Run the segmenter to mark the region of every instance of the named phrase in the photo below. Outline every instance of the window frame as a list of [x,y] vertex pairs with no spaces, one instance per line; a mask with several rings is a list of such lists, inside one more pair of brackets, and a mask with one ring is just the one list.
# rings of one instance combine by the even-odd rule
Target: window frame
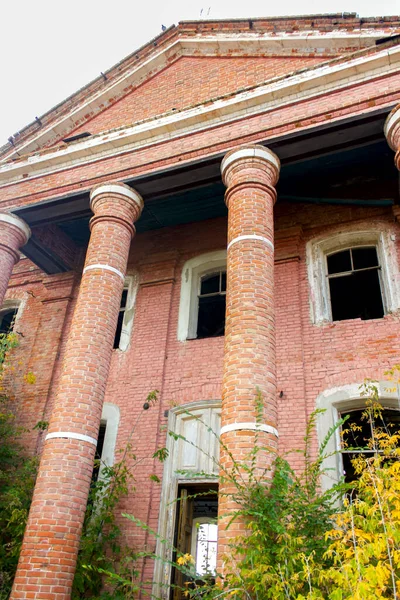
[[[327,256],[341,251],[358,248],[375,246],[379,265],[378,273],[382,297],[384,316],[399,309],[400,305],[399,283],[397,279],[398,269],[395,244],[396,234],[392,231],[378,228],[377,230],[342,231],[334,233],[328,237],[319,238],[309,241],[306,248],[308,276],[310,292],[310,316],[313,323],[318,324],[333,322],[332,317],[327,261]],[[346,322],[354,319],[342,320]],[[334,323],[342,322],[338,320]]]
[[[155,563],[152,592],[154,596],[163,600],[169,600],[169,588],[171,580],[171,564],[176,524],[176,501],[180,485],[201,484],[216,484],[218,479],[219,441],[221,405],[221,400],[205,400],[182,405],[173,408],[168,411],[168,431],[174,432],[180,436],[177,440],[167,434],[166,446],[168,451],[168,456],[164,464],[160,501],[156,555],[162,558]],[[200,420],[201,430],[197,429],[195,443],[196,447],[181,438],[185,435],[187,423],[192,420]],[[193,470],[193,477],[180,472],[183,468],[188,473]],[[198,447],[208,447],[208,453],[201,452]],[[200,472],[208,475],[199,477],[195,474]],[[203,436],[200,441],[198,437],[203,431]]]
[[[195,568],[197,564],[197,558],[198,536],[198,525],[207,524],[212,524],[217,526],[217,542],[218,540],[218,520],[211,517],[204,516],[202,517],[197,517],[193,519],[192,524],[192,530],[197,531],[194,536],[192,532],[191,551],[191,555],[193,556],[195,563]],[[196,570],[196,574],[200,579],[206,575],[215,576],[215,573],[200,574]]]
[[14,326],[12,332],[16,324],[20,317],[22,304],[22,301],[18,299],[8,299],[3,302],[0,308],[0,321],[9,311],[15,311]]
[[208,274],[211,274],[226,269],[227,259],[227,251],[224,249],[203,254],[190,259],[184,264],[182,271],[177,337],[179,341],[184,341],[193,339],[197,339],[198,308],[199,306],[198,296],[200,292],[201,278]]
[[[326,390],[317,397],[316,408],[323,410],[317,416],[317,430],[318,444],[322,443],[328,434],[329,430],[336,426],[342,415],[352,411],[366,409],[366,398],[361,395],[362,383],[341,386]],[[344,474],[343,468],[341,435],[340,428],[337,428],[334,434],[330,438],[325,450],[326,457],[322,464],[321,487],[326,490],[339,481]],[[398,387],[389,381],[378,381],[377,385],[379,401],[385,409],[396,410],[400,411],[400,397]]]
[[124,283],[124,290],[128,290],[122,325],[118,347],[113,350],[125,351],[129,348],[130,344],[134,320],[136,304],[136,299],[139,286],[139,276],[137,272],[136,272],[126,275]]

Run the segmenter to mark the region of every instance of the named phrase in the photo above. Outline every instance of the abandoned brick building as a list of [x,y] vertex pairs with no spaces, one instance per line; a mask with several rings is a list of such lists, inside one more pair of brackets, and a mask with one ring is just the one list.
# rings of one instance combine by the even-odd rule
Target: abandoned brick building
[[[120,511],[133,513],[172,542],[176,536],[176,497],[182,490],[215,484],[216,439],[197,417],[220,433],[225,444],[238,459],[252,447],[256,430],[266,444],[284,450],[301,446],[307,419],[316,407],[327,409],[317,424],[320,438],[345,409],[357,419],[363,403],[358,387],[367,375],[382,381],[384,370],[399,360],[400,279],[399,275],[400,21],[398,17],[359,19],[354,13],[246,20],[184,22],[172,27],[18,133],[0,151],[0,313],[3,332],[12,325],[21,336],[15,353],[20,366],[11,391],[19,421],[32,431],[23,438],[28,450],[43,455],[12,598],[69,599],[82,521],[100,428],[103,460],[109,464],[131,438],[138,457],[149,457],[165,443],[171,452],[165,466],[150,458],[136,467],[137,492],[124,501]],[[154,580],[154,593],[168,599],[169,563],[143,564],[143,578]],[[155,548],[155,540],[129,522],[122,522],[127,541]],[[216,501],[194,507],[193,520],[205,524],[215,521]],[[338,478],[348,469],[344,452],[331,459],[331,478]],[[397,420],[398,398],[381,386],[382,402]],[[221,556],[235,530],[226,530],[222,519],[218,533],[218,551]],[[167,427],[208,450],[206,454],[167,436]],[[264,399],[263,423],[256,423],[254,398],[258,387]],[[143,412],[147,393],[159,389],[159,403]],[[51,422],[46,433],[31,429],[40,418]],[[22,373],[35,372],[36,385],[26,385]],[[190,543],[195,555],[198,528],[193,527]],[[215,530],[210,527],[209,549],[215,551]],[[181,470],[204,473],[204,477],[182,476]],[[155,471],[162,483],[148,479]],[[226,498],[218,509],[224,515]]]

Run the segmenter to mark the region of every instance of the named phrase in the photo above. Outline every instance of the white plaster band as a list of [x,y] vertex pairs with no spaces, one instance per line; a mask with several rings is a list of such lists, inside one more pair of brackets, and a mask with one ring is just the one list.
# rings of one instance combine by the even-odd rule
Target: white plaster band
[[276,428],[269,425],[253,422],[243,422],[241,423],[234,423],[223,426],[220,431],[220,435],[228,432],[237,431],[247,430],[254,431],[260,431],[272,434],[276,437],[279,437],[278,431]]
[[4,222],[12,225],[16,227],[22,231],[25,237],[25,243],[28,241],[31,235],[31,231],[28,225],[19,217],[11,213],[4,213],[0,212],[0,222]]
[[238,160],[242,158],[252,158],[254,157],[262,159],[267,162],[271,163],[276,167],[279,172],[280,168],[280,162],[278,157],[272,151],[267,148],[261,147],[251,147],[247,148],[241,148],[231,154],[226,155],[223,159],[221,163],[221,173],[224,178],[224,174],[229,165]]
[[83,273],[84,273],[89,270],[94,269],[101,269],[108,270],[118,275],[124,282],[125,278],[124,274],[117,269],[111,266],[104,264],[94,264],[88,266],[83,269]]
[[100,185],[92,190],[90,194],[90,201],[92,202],[97,195],[105,193],[115,193],[126,196],[130,198],[143,210],[144,203],[142,197],[135,190],[124,184],[112,183],[108,184]]
[[228,250],[234,244],[243,240],[257,240],[261,241],[265,243],[274,251],[274,246],[272,242],[267,238],[266,237],[255,234],[248,234],[250,235],[245,235],[239,236],[230,241],[227,247]]
[[45,440],[61,438],[66,439],[75,439],[81,441],[87,442],[97,446],[97,440],[93,437],[82,434],[66,431],[68,432],[55,432],[47,434]]

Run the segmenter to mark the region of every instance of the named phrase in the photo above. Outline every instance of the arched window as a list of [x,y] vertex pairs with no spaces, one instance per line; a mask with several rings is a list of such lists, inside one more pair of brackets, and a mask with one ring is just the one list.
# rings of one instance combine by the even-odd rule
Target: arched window
[[373,231],[356,231],[340,232],[325,238],[311,241],[307,245],[307,256],[312,318],[313,322],[317,324],[326,321],[338,321],[358,318],[364,320],[380,318],[386,314],[398,310],[400,306],[400,298],[397,279],[398,270],[394,240],[396,235],[379,228]]
[[182,272],[181,290],[178,325],[178,340],[183,341],[189,339],[224,336],[225,320],[226,286],[226,249],[205,254],[191,259],[185,263]]
[[124,351],[129,347],[135,312],[135,306],[138,287],[139,278],[137,273],[126,276],[120,306],[116,332],[114,339],[114,349],[118,349]]
[[[354,480],[354,471],[351,462],[356,454],[369,454],[375,451],[368,446],[372,435],[371,423],[366,416],[366,399],[361,393],[361,387],[358,383],[335,388],[323,392],[317,399],[317,409],[323,410],[317,417],[317,430],[319,443],[323,442],[329,432],[341,418],[348,417],[342,431],[336,430],[335,435],[330,437],[325,451],[326,457],[323,466],[322,487],[327,490],[343,476],[348,483]],[[391,386],[389,381],[378,382],[379,400],[383,408],[381,416],[376,417],[376,427],[383,427],[389,432],[400,432],[400,400],[396,386]],[[352,425],[357,426],[356,431]]]
[[20,301],[16,300],[7,300],[4,304],[0,311],[0,334],[7,334],[13,330],[15,321],[20,305]]

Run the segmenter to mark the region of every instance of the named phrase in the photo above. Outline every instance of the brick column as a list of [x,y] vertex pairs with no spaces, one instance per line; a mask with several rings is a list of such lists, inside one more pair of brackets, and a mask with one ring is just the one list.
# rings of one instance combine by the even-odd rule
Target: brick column
[[40,468],[11,599],[66,600],[70,598],[82,525],[87,501],[106,385],[131,240],[135,232],[134,223],[140,215],[143,204],[141,197],[125,184],[111,183],[95,187],[91,194],[91,207],[95,215],[91,220],[91,234],[77,302],[70,331],[53,411],[41,459]]
[[[273,208],[276,198],[275,185],[279,177],[280,162],[275,154],[263,146],[250,145],[230,151],[224,158],[221,167],[223,181],[227,187],[225,199],[228,209],[227,296],[222,399],[221,438],[227,450],[221,449],[221,462],[224,468],[229,469],[232,463],[230,455],[238,462],[248,462],[249,454],[254,447],[256,431],[258,436],[258,446],[277,448],[277,428],[274,299],[274,237]],[[223,567],[224,556],[228,550],[229,542],[239,534],[244,533],[244,523],[239,519],[235,520],[227,530],[225,528],[230,518],[225,516],[236,508],[230,495],[235,489],[228,483],[221,483],[219,502],[219,535],[218,546],[219,568]],[[258,474],[271,463],[271,459],[267,452],[259,453],[257,464]],[[257,389],[263,397],[258,419],[256,405]]]
[[18,217],[10,213],[0,213],[0,306],[2,305],[12,271],[15,264],[19,261],[20,256],[19,249],[26,244],[31,234],[30,229],[26,223]]
[[400,172],[400,103],[391,111],[386,120],[384,128],[384,132],[388,143],[392,150],[396,153],[394,161],[397,168]]

